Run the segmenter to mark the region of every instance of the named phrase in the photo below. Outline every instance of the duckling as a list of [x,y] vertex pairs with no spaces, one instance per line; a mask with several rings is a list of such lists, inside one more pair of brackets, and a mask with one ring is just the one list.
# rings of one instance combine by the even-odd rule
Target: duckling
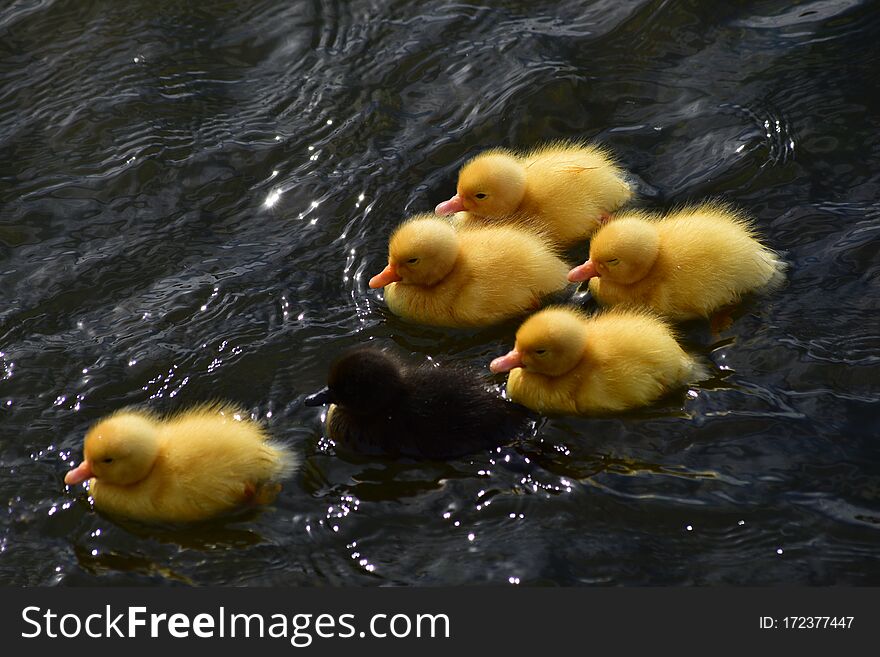
[[499,147],[479,154],[464,165],[459,172],[456,196],[436,206],[435,213],[442,216],[457,213],[456,222],[462,226],[476,223],[532,220],[545,229],[553,240],[561,246],[569,246],[575,242],[586,239],[606,221],[611,213],[628,201],[633,195],[629,185],[623,179],[623,173],[606,150],[594,145],[559,141],[551,142],[524,154]]
[[568,267],[558,256],[554,248],[537,234],[511,226],[488,226],[455,230],[449,221],[428,215],[417,215],[400,225],[390,238],[388,266],[368,282],[371,288],[385,287],[385,301],[393,313],[419,323],[453,327],[487,326],[538,308],[542,297],[567,287],[566,275]]
[[617,215],[614,220],[597,232],[590,245],[590,256],[587,262],[571,270],[568,277],[571,282],[590,280],[589,291],[601,305],[645,306],[673,320],[683,320],[710,316],[716,310],[739,301],[744,294],[757,291],[771,291],[782,284],[786,267],[777,254],[759,242],[753,223],[742,214],[725,205],[713,202],[690,207],[662,216],[639,212],[629,212]]
[[316,406],[331,403],[326,420],[327,434],[340,445],[363,453],[421,459],[449,459],[509,442],[524,430],[529,416],[525,409],[490,392],[476,373],[461,367],[408,366],[387,352],[369,346],[349,351],[334,362],[328,375],[328,387],[304,400],[307,406]]
[[570,307],[550,307],[529,317],[517,331],[514,350],[490,362],[490,370],[495,373],[508,372],[507,392],[511,399],[535,411],[544,413],[585,414],[618,411],[645,405],[689,381],[705,378],[705,369],[681,349],[667,323],[643,310],[612,310],[590,317]]
[[146,411],[126,409],[101,420],[86,433],[84,445],[84,461],[65,475],[65,484],[74,485],[90,479],[90,493],[98,510],[147,522],[186,522],[208,519],[243,505],[271,503],[281,488],[279,481],[288,476],[298,467],[298,460],[289,449],[271,441],[262,427],[250,420],[235,406],[220,403],[198,406],[164,420]]

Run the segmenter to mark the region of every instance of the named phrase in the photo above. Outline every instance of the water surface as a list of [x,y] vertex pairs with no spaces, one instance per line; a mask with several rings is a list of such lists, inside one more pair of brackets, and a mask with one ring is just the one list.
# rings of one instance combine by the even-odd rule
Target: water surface
[[[0,463],[0,582],[16,584],[378,585],[497,584],[545,585],[880,584],[880,450],[877,418],[880,333],[877,290],[880,180],[879,11],[872,1],[648,2],[332,2],[41,2],[9,2],[0,12]],[[329,360],[347,347],[373,339],[417,360],[470,363],[480,368],[510,347],[515,324],[482,331],[453,331],[411,325],[389,315],[366,281],[384,265],[387,236],[398,221],[450,197],[461,162],[487,146],[527,147],[552,138],[595,139],[607,145],[639,182],[642,206],[661,209],[711,196],[745,208],[791,264],[789,284],[773,297],[748,301],[729,328],[717,334],[700,322],[685,326],[687,345],[712,363],[713,379],[645,410],[613,417],[541,419],[530,436],[509,446],[442,464],[338,456],[322,434],[320,410],[302,406],[303,397],[323,384]],[[304,456],[304,466],[268,511],[183,530],[117,522],[94,512],[80,491],[65,490],[62,474],[81,457],[82,436],[95,419],[129,404],[165,411],[214,398],[236,401]]]

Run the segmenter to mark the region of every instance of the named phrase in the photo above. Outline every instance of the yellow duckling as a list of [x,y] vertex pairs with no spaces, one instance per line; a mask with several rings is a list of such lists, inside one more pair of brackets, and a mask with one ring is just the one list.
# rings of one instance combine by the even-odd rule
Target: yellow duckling
[[729,207],[715,203],[706,203],[683,209],[662,217],[642,212],[629,212],[619,215],[594,235],[590,245],[590,257],[587,262],[571,270],[568,279],[572,282],[590,280],[589,290],[601,305],[644,306],[672,319],[682,320],[709,316],[721,307],[737,302],[745,294],[756,291],[770,291],[782,284],[786,267],[777,254],[759,242],[752,221]]
[[162,522],[181,522],[203,520],[248,504],[269,504],[281,489],[279,480],[291,474],[298,465],[298,460],[290,450],[271,441],[262,427],[244,416],[240,409],[228,404],[210,404],[196,407],[163,420],[141,410],[123,410],[100,421],[89,430],[85,437],[83,462],[65,475],[65,483],[71,486],[90,479],[90,493],[97,508],[102,511],[143,521]]
[[705,369],[680,348],[668,324],[645,311],[613,310],[590,317],[569,307],[550,307],[528,318],[517,332],[514,350],[490,363],[491,372],[510,372],[506,390],[512,400],[536,411],[546,413],[584,414],[617,411],[649,404],[671,390],[693,380],[705,377]]
[[566,246],[587,238],[618,208],[631,198],[633,192],[622,177],[623,172],[613,161],[609,153],[597,146],[560,141],[550,143],[523,154],[506,149],[493,149],[480,154],[465,164],[459,172],[456,196],[436,206],[436,215],[458,214],[455,219],[462,225],[491,221],[533,221],[560,245]]
[[419,323],[455,327],[487,326],[536,309],[545,295],[565,288],[568,267],[549,244],[537,234],[510,226],[485,226],[456,230],[449,221],[428,215],[417,215],[399,226],[390,238],[388,266],[368,282],[371,288],[385,287],[385,301],[393,313]]

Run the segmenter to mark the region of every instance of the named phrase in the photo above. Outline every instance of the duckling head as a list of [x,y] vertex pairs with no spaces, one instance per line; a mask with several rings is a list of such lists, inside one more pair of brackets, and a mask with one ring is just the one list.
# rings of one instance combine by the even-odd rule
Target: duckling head
[[380,413],[397,403],[405,392],[405,384],[400,363],[391,356],[377,348],[366,347],[350,351],[335,361],[328,376],[328,384],[325,389],[307,398],[305,404],[311,406],[334,403],[353,413],[367,415]]
[[447,215],[462,211],[467,211],[475,215],[494,218],[500,218],[516,212],[525,195],[526,183],[526,171],[513,155],[502,151],[492,151],[477,156],[464,165],[459,174],[456,196],[437,206],[435,212],[439,215]]
[[66,484],[73,485],[94,477],[105,483],[122,486],[134,484],[147,476],[155,463],[159,450],[159,442],[155,423],[149,418],[138,413],[122,412],[101,421],[91,428],[85,437],[83,462],[76,468],[68,472],[64,479]]
[[493,360],[490,365],[490,370],[495,373],[506,372],[518,367],[537,373],[549,376],[561,376],[576,367],[583,357],[587,335],[587,329],[583,322],[584,316],[573,309],[560,307],[551,307],[535,314],[525,321],[517,331],[514,349],[507,354]]
[[459,254],[459,239],[452,225],[449,221],[422,214],[404,223],[394,232],[389,243],[388,266],[369,281],[370,288],[378,288],[399,281],[405,284],[428,286],[437,284],[452,271]]
[[591,240],[589,261],[569,271],[568,279],[572,282],[584,281],[596,276],[604,277],[613,282],[626,285],[635,283],[647,276],[658,256],[660,243],[658,231],[654,222],[635,216],[615,218],[604,226]]

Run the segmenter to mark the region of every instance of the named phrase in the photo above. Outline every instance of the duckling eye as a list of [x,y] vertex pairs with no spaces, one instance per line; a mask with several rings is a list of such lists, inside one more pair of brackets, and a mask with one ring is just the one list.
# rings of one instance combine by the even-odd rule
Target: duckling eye
[[605,264],[609,266],[614,266],[620,263],[618,258],[613,258],[606,261]]
[[112,463],[114,459],[111,457],[109,457],[102,460],[102,462],[106,464]]
[[480,192],[475,194],[475,198],[479,199],[481,200],[486,198],[488,194]]
[[416,258],[411,258],[407,260],[407,263],[411,265],[417,264],[419,260],[419,258],[415,257]]
[[541,356],[547,353],[547,349],[543,348],[541,349],[536,349],[534,353],[537,355]]

